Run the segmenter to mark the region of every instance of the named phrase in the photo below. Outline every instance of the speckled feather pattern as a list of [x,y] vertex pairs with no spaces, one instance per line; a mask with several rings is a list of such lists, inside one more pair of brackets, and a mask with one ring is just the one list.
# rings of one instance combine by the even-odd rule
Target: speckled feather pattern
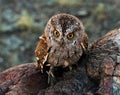
[[[44,67],[45,62],[49,64],[49,66],[55,67],[62,66],[64,67],[69,66],[73,64],[76,64],[77,62],[80,58],[84,52],[85,48],[87,48],[87,34],[85,32],[84,27],[82,23],[77,17],[67,14],[58,14],[52,17],[51,17],[47,24],[45,28],[44,34],[41,37],[40,41],[39,41],[35,51],[36,59],[37,57],[38,64],[41,69],[45,68]],[[70,33],[74,33],[74,38],[70,40],[67,39],[67,35]],[[60,35],[58,38],[54,37],[53,32],[55,31],[59,31]]]

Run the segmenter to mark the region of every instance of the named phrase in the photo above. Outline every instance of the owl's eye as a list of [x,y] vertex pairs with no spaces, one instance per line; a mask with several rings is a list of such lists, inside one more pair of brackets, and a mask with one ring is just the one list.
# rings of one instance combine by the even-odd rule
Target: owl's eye
[[59,37],[60,35],[60,34],[56,29],[53,33],[53,34],[55,37]]
[[74,34],[73,33],[69,33],[67,36],[67,39],[71,40],[74,36]]

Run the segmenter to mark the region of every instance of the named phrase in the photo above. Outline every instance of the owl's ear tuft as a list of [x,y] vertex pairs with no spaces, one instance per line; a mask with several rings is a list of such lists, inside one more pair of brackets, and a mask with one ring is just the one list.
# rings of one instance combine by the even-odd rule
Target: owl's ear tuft
[[52,18],[50,21],[51,25],[55,26],[56,24],[54,20]]

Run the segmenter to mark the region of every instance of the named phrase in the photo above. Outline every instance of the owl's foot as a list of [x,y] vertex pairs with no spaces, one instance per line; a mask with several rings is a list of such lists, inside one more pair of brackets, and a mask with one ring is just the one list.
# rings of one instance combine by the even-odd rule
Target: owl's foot
[[47,71],[48,77],[48,84],[50,85],[54,85],[55,83],[55,77],[53,73],[53,67],[51,66],[49,71]]

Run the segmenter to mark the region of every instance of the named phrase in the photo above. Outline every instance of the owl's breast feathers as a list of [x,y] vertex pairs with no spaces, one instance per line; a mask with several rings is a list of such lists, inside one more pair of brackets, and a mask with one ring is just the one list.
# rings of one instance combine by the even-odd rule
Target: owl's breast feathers
[[[59,62],[56,60],[61,59],[58,61],[62,64],[58,64],[55,66],[64,65],[63,63],[65,63],[61,61],[63,61],[63,57],[64,57],[67,55],[66,52],[62,52],[61,53],[63,54],[58,54],[58,53],[60,50],[59,48],[58,51],[56,50],[57,51],[50,54],[49,53],[50,52],[48,46],[49,48],[47,41],[47,39],[44,35],[44,34],[40,37],[40,41],[39,41],[35,50],[35,55],[37,60],[38,66],[40,68],[41,72],[43,72],[44,67],[46,64],[44,63],[48,61],[49,62],[50,60],[50,63],[48,64],[47,65],[52,65],[54,66],[56,62]],[[80,43],[82,48],[83,48],[84,51],[82,52],[86,52],[88,44],[87,42],[87,38],[88,38],[86,33],[84,33],[82,37],[83,37],[81,43]],[[83,51],[79,51],[78,49],[78,51],[80,54],[81,57],[81,52]],[[62,57],[57,57],[60,56],[64,55],[64,54],[65,53],[65,54],[66,55]],[[71,57],[69,60],[72,59]],[[48,53],[49,54],[49,58],[48,55]],[[75,61],[74,59],[73,62]],[[74,55],[73,57],[75,57]]]
[[40,41],[39,41],[35,50],[35,54],[37,61],[39,69],[40,67],[41,72],[43,72],[43,67],[47,59],[48,55],[48,47],[47,49],[48,46],[46,40],[46,38],[43,34],[40,38]]

